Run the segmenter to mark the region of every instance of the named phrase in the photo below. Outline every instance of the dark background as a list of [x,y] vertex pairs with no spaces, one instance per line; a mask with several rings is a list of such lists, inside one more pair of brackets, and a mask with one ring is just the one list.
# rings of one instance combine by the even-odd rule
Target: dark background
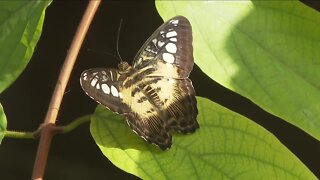
[[[54,1],[47,9],[42,35],[31,61],[16,82],[0,95],[0,101],[3,105],[8,121],[8,130],[34,131],[42,123],[61,67],[78,24],[86,7],[87,2],[79,1]],[[121,56],[130,63],[140,47],[152,32],[163,23],[155,8],[154,2],[140,1],[103,2],[100,6],[88,33],[69,82],[58,118],[58,125],[67,124],[79,116],[92,113],[97,104],[84,94],[79,84],[79,76],[83,70],[94,67],[117,67],[118,60],[107,54],[94,51],[101,51],[116,54],[116,38],[120,19],[124,18],[120,36],[119,47]],[[274,116],[264,111],[245,98],[232,92],[211,80],[196,67],[191,75],[198,96],[207,97],[216,102],[253,120],[270,131],[308,166],[310,170],[320,178],[320,143],[316,140],[297,128]],[[126,173],[114,166],[102,154],[90,135],[88,122],[69,134],[55,136],[52,142],[47,165],[45,179],[86,179],[125,178],[136,179],[136,177]],[[38,143],[38,141],[30,140],[4,139],[0,147],[0,175],[2,179],[30,179]],[[320,1],[304,1],[304,3],[320,11]]]

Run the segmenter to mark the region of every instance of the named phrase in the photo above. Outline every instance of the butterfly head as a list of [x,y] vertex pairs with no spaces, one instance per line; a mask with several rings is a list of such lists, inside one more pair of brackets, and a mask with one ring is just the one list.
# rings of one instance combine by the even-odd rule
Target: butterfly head
[[118,65],[118,67],[121,73],[122,72],[128,72],[131,68],[131,66],[125,61],[121,61]]

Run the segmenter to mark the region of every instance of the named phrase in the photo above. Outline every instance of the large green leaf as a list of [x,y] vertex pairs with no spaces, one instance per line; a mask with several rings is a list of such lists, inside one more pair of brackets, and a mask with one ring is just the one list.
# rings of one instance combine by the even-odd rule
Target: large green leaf
[[44,18],[45,9],[49,5],[51,1],[1,1],[0,4],[0,48],[0,93],[10,85],[19,75],[23,70],[29,61],[32,55],[37,42],[41,34],[42,26]]
[[128,126],[123,117],[115,114],[107,110],[102,106],[98,106],[91,122],[91,132],[96,142],[105,156],[118,167],[143,179],[219,179],[226,178],[231,179],[235,178],[242,179],[262,179],[266,178],[271,179],[317,179],[298,159],[270,133],[258,125],[242,116],[231,111],[204,98],[197,98],[198,102],[199,112],[198,120],[201,128],[193,134],[187,135],[174,134],[172,148],[166,151],[162,151],[157,147],[147,143],[135,134]]
[[3,108],[1,104],[0,105],[0,145],[1,143],[3,138],[7,127],[7,122],[5,114],[3,110]]
[[195,62],[204,72],[214,80],[226,87],[248,98],[267,111],[295,125],[320,140],[320,31],[320,13],[297,1],[230,1],[157,1],[156,6],[161,16],[166,20],[178,14],[186,16],[191,22],[193,29]]

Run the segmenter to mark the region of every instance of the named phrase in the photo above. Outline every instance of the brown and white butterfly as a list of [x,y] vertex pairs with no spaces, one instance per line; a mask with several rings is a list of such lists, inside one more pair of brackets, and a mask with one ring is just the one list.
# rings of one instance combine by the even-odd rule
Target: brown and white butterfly
[[84,71],[81,75],[80,82],[83,89],[90,97],[107,108],[126,117],[128,125],[139,135],[148,142],[156,144],[162,149],[170,148],[172,141],[170,130],[179,131],[183,133],[190,133],[195,131],[199,126],[196,119],[198,112],[194,89],[191,81],[188,77],[194,66],[192,40],[192,29],[188,20],[182,16],[176,16],[163,24],[154,32],[141,48],[134,59],[133,67],[123,60],[119,65],[119,69],[105,68],[95,68]]

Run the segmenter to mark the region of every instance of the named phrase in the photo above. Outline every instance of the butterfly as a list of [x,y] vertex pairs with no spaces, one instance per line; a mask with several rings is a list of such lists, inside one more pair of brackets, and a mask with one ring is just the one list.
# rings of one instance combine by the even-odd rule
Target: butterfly
[[128,124],[132,129],[136,133],[148,142],[158,145],[163,150],[170,148],[172,144],[172,138],[170,131],[178,131],[185,134],[194,132],[199,126],[196,118],[198,113],[195,91],[191,81],[188,77],[194,65],[192,41],[192,30],[190,22],[184,16],[176,16],[161,25],[148,39],[139,50],[131,67],[126,61],[121,61],[117,69],[111,68],[95,68],[86,70],[81,74],[80,83],[86,94],[96,101],[112,111],[125,116]]

